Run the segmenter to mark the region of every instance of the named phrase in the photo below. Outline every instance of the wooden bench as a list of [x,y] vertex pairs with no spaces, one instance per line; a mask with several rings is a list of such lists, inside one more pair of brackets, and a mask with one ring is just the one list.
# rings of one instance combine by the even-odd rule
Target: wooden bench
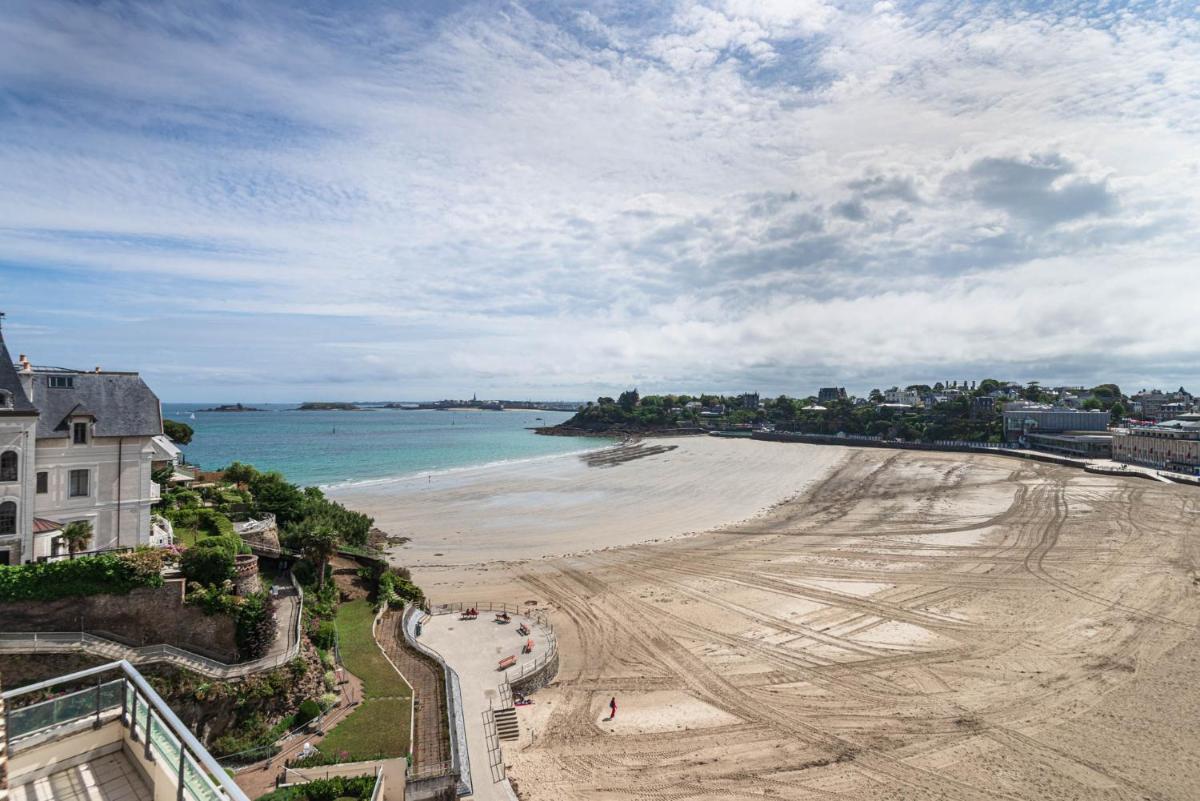
[[523,653],[527,654],[532,653],[534,646],[534,642],[532,638],[529,638],[526,643],[523,649]]
[[521,636],[529,636],[530,632],[529,628],[523,623],[517,628],[517,633]]
[[518,659],[516,655],[511,655],[499,661],[498,666],[498,670],[503,671],[515,665]]

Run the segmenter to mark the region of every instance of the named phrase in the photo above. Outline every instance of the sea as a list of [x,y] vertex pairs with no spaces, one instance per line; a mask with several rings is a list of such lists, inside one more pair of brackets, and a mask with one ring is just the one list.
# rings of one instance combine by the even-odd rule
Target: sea
[[192,442],[182,448],[187,461],[204,469],[217,469],[237,460],[260,469],[279,471],[292,483],[330,488],[458,470],[485,465],[499,465],[592,450],[607,444],[595,439],[537,435],[530,428],[560,423],[572,416],[567,412],[529,411],[370,409],[359,411],[299,411],[294,404],[252,404],[258,411],[230,412],[204,412],[218,403],[163,403],[163,416],[189,425],[195,430]]

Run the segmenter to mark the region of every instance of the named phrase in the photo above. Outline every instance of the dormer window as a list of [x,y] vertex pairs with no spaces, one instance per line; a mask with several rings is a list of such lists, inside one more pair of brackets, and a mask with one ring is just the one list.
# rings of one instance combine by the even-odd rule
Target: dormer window
[[87,444],[88,440],[88,423],[84,422],[75,422],[72,426],[72,436],[74,444]]
[[49,376],[47,380],[47,387],[54,389],[70,389],[74,387],[74,376]]
[[4,390],[0,390],[0,409],[7,409],[12,408],[13,404],[12,398],[12,394]]

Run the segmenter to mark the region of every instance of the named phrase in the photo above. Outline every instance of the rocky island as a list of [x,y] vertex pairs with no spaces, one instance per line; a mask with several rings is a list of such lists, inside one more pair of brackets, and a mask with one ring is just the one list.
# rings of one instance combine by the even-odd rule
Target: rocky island
[[235,404],[225,404],[210,408],[196,410],[200,412],[258,412],[266,410],[254,407],[246,406],[240,403]]

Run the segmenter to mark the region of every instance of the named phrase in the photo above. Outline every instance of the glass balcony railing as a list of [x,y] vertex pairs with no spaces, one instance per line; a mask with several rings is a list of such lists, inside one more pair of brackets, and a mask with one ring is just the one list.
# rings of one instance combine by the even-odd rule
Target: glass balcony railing
[[[146,759],[158,764],[163,775],[161,779],[175,784],[178,798],[194,801],[249,801],[246,796],[131,664],[123,660],[1,693],[5,703],[6,729],[10,756],[18,756],[23,748],[43,743],[58,736],[68,736],[89,723],[97,727],[117,719],[129,732],[130,738],[141,744]],[[96,685],[80,690],[74,690],[44,701],[18,706],[24,696],[51,691],[60,686],[74,686],[96,680]],[[122,673],[116,680],[100,681],[104,674]]]

